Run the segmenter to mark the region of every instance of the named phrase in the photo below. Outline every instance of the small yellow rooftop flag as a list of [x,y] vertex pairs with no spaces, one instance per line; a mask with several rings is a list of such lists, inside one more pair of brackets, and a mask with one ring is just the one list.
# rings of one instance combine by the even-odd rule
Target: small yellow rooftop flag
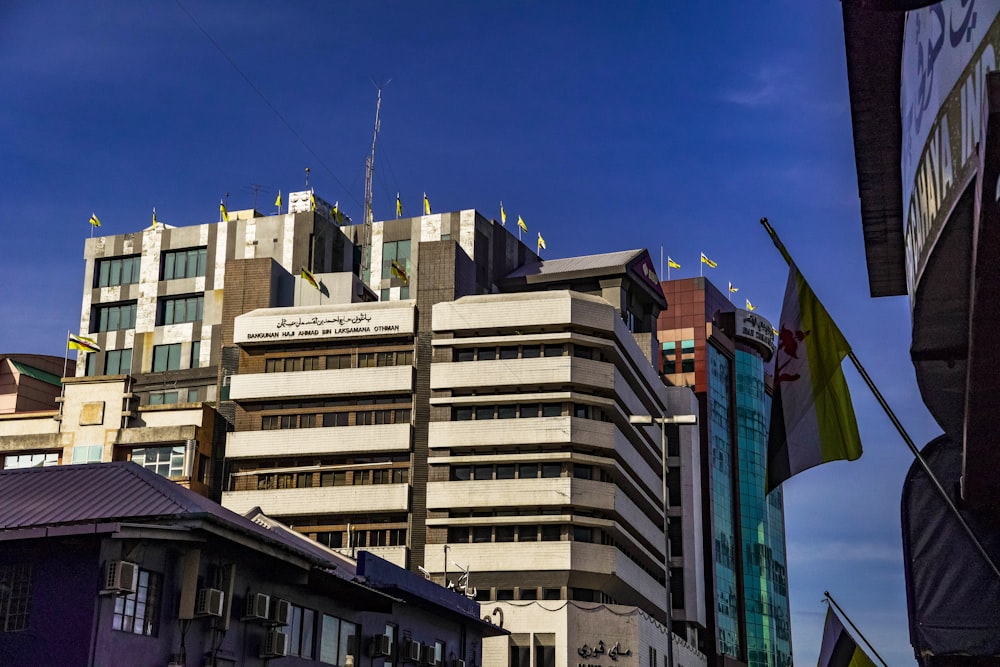
[[728,284],[728,289],[730,293],[734,293],[739,291],[739,288],[734,286],[730,281]]
[[747,310],[752,312],[752,311],[756,310],[756,306],[753,305],[749,300],[750,299],[746,299],[746,308]]
[[507,216],[502,202],[501,200],[500,205],[501,224],[505,226]]
[[396,203],[396,216],[397,218],[401,217],[403,210],[399,192],[397,192]]
[[303,267],[301,269],[301,277],[305,280],[311,285],[318,290],[320,290],[319,283],[314,275],[309,271]]
[[228,212],[224,203],[221,199],[220,202],[220,213],[223,221],[229,222]]
[[92,353],[99,352],[101,349],[98,343],[94,339],[87,337],[69,334],[67,348],[88,353]]
[[101,223],[95,213],[92,213],[92,214],[89,220],[90,224],[95,227],[100,227]]
[[153,207],[152,214],[152,229],[157,229],[158,225],[158,221],[156,217],[156,211],[155,207]]
[[275,201],[274,204],[279,210],[279,212],[282,205],[282,202],[281,191],[279,190]]
[[708,265],[711,268],[717,268],[717,263],[709,258],[703,253],[701,253],[701,262]]
[[526,224],[523,220],[521,216],[519,214],[517,224],[520,229],[525,232],[527,232],[528,228]]
[[539,249],[546,249],[546,244],[544,239],[540,233],[541,232],[538,233],[538,237],[537,244]]
[[431,215],[431,206],[428,198],[425,192],[423,197],[424,209],[424,215]]
[[667,259],[668,267],[671,268],[676,269],[680,269],[681,265],[674,260],[668,256]]

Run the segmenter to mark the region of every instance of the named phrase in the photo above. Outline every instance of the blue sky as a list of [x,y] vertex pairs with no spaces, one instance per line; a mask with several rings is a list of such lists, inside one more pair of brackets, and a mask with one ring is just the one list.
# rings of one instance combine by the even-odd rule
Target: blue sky
[[[683,266],[670,277],[697,276],[701,251],[719,264],[705,273],[722,290],[729,282],[777,324],[787,269],[757,220],[766,215],[919,446],[940,433],[920,401],[909,356],[910,316],[908,299],[869,297],[853,155],[840,2],[833,1],[695,2],[262,2],[59,2],[6,0],[0,9],[0,225],[2,231],[0,351],[64,355],[66,333],[79,324],[88,218],[96,212],[107,235],[146,228],[154,206],[161,221],[178,226],[217,221],[219,200],[228,193],[230,210],[253,207],[253,185],[262,186],[256,208],[269,212],[276,193],[303,189],[306,166],[316,193],[360,219],[378,83],[385,83],[374,189],[376,219],[392,217],[397,190],[408,214],[416,214],[425,191],[435,211],[473,208],[499,218],[499,202],[547,240],[547,258],[647,247],[658,265],[660,249]],[[912,457],[852,368],[847,368],[865,449],[863,459],[810,470],[784,485],[795,663],[814,664],[822,633],[823,591],[828,589],[891,665],[914,664],[908,638],[899,525],[899,492]]]

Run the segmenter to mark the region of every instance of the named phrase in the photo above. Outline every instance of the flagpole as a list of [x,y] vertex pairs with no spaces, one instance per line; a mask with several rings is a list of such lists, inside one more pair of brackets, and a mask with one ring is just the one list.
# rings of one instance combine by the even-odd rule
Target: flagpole
[[[937,490],[948,508],[953,514],[964,531],[997,578],[1000,579],[1000,570],[955,505],[944,488],[887,402],[852,350],[848,349],[847,355],[909,449]],[[767,219],[763,216],[760,220],[778,249],[790,266],[794,266],[788,251]]]
[[659,276],[663,276],[664,275],[663,270],[663,247],[661,244],[660,251],[660,267]]
[[879,654],[874,647],[861,632],[832,597],[828,591],[824,591],[824,595],[828,601],[832,604],[837,611],[840,617],[847,622],[857,635],[861,638],[871,651],[885,667],[889,667],[885,661]]
[[962,528],[995,575],[1000,579],[1000,570],[988,553],[933,472],[915,444],[851,349],[848,356],[906,444],[943,499],[949,509],[954,515]]

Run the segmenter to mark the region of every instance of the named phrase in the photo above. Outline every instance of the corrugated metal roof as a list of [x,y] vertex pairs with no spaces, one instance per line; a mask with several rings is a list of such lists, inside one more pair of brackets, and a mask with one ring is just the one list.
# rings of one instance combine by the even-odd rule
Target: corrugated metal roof
[[271,530],[132,462],[113,462],[5,470],[0,473],[0,532],[23,529],[75,524],[93,524],[114,522],[149,523],[176,520],[202,519],[223,527],[249,534],[328,568],[344,568],[353,575],[355,564],[345,559],[336,557],[280,530]]
[[18,372],[38,380],[48,383],[57,387],[61,387],[61,378],[53,373],[48,372],[14,360],[15,359],[9,359],[10,362]]

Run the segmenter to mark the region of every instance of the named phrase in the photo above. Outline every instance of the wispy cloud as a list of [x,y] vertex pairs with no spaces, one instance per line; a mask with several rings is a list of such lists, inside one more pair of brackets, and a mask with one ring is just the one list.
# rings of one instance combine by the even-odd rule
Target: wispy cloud
[[781,102],[791,97],[796,87],[791,79],[791,72],[787,68],[770,66],[765,65],[747,81],[746,87],[739,89],[731,89],[723,91],[721,96],[723,100],[740,106],[755,107],[770,106]]

